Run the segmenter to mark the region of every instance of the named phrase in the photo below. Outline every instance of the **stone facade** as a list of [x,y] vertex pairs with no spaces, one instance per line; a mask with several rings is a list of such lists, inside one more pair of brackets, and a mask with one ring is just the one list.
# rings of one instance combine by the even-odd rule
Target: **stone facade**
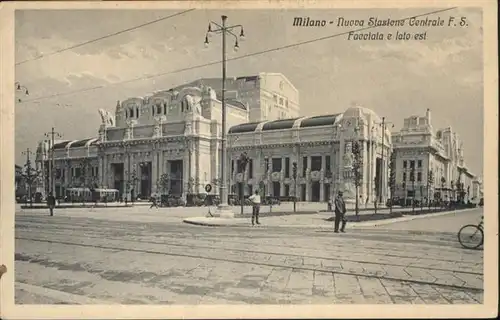
[[[372,110],[360,107],[352,107],[340,114],[327,115],[312,117],[301,117],[283,120],[248,123],[231,128],[228,133],[231,192],[239,194],[239,188],[243,187],[244,193],[249,194],[259,186],[264,189],[265,195],[280,196],[296,196],[303,201],[328,201],[336,191],[343,191],[347,200],[355,201],[355,189],[352,177],[352,166],[353,162],[352,145],[353,141],[359,141],[361,147],[362,169],[361,168],[362,180],[358,193],[362,204],[376,200],[376,184],[373,178],[382,169],[387,173],[388,163],[382,156],[382,147],[386,156],[391,148],[391,134],[387,129],[382,133],[381,120]],[[243,151],[251,159],[245,172],[238,172],[238,159]],[[383,178],[381,191],[384,199],[388,193],[386,176],[380,173]],[[292,180],[292,162],[297,162],[297,181]],[[377,163],[384,163],[377,168]]]
[[[457,181],[463,183],[464,191],[469,191],[465,200],[472,199],[473,182],[477,178],[466,166],[463,156],[463,146],[457,134],[450,127],[434,131],[431,121],[431,112],[428,108],[425,117],[412,116],[405,119],[403,128],[398,132],[392,133],[393,149],[395,156],[395,188],[394,197],[403,198],[413,198],[421,200],[427,198],[452,199],[456,199]],[[415,174],[414,184],[410,178],[410,173],[413,166]]]

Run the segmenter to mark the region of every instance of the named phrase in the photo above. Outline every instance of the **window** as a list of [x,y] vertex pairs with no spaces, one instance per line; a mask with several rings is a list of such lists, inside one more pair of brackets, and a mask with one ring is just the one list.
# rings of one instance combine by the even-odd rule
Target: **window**
[[303,157],[302,173],[303,177],[307,176],[306,175],[307,167],[307,159],[308,161],[307,157]]
[[422,160],[418,160],[418,165],[417,163],[418,168],[421,168],[422,166]]
[[325,157],[325,171],[327,172],[331,172],[331,156],[326,155],[328,156]]
[[285,159],[285,178],[289,178],[290,176],[290,159],[291,158],[287,157]]
[[[249,179],[253,178],[253,159],[249,159],[248,166],[248,177]],[[252,194],[251,192],[250,190],[250,194]]]
[[280,98],[279,100],[279,104],[282,105],[283,105],[283,98]]
[[278,100],[277,95],[274,94],[273,97],[273,99],[276,103]]
[[235,165],[234,160],[235,159],[231,160],[231,174],[235,173],[234,172],[234,163]]
[[405,159],[403,162],[403,168],[407,168],[407,162]]
[[95,169],[95,176],[98,176],[99,174],[99,169],[97,166]]
[[288,100],[285,100],[285,105],[288,109]]
[[282,168],[282,158],[273,158],[272,161],[272,172],[281,172]]
[[155,106],[152,106],[152,114],[154,117],[155,113]]
[[161,104],[159,104],[155,107],[157,107],[157,114],[161,114],[162,112],[161,108],[162,110],[162,108]]
[[407,179],[407,173],[405,172],[403,172],[403,181],[406,181]]
[[320,156],[312,156],[311,159],[311,171],[320,171],[322,167],[322,157]]
[[285,191],[284,189],[285,193],[284,196],[290,196],[290,185],[286,184],[285,187]]
[[422,181],[422,174],[423,173],[419,172],[417,174],[417,181],[420,182]]
[[265,158],[265,173],[268,173],[269,169],[269,158]]
[[415,162],[416,161],[412,160],[410,162],[410,168],[415,168]]
[[134,117],[134,110],[132,107],[129,111],[129,117],[132,118]]
[[136,117],[139,118],[139,109],[140,108],[136,107]]

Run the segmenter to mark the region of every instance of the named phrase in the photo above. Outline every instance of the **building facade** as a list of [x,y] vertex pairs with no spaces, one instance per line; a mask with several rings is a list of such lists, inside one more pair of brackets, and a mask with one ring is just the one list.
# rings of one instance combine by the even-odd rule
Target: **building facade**
[[463,156],[463,145],[455,131],[450,127],[434,131],[431,121],[431,112],[428,108],[425,116],[412,116],[405,119],[403,128],[398,132],[392,134],[393,149],[395,161],[395,176],[394,197],[401,198],[413,198],[421,200],[429,199],[456,200],[462,190],[465,194],[464,201],[472,199],[473,180],[477,180],[475,175],[466,166]]
[[[344,198],[354,202],[356,193],[353,177],[353,142],[358,141],[361,151],[361,183],[358,189],[358,195],[362,203],[373,202],[381,192],[383,199],[387,197],[388,191],[386,174],[388,169],[387,156],[391,147],[391,135],[389,129],[382,133],[381,119],[371,110],[361,107],[351,107],[343,113],[311,117],[300,117],[289,119],[248,123],[235,126],[230,129],[228,134],[230,170],[230,184],[232,193],[239,194],[242,187],[244,194],[250,194],[259,187],[264,190],[265,195],[276,196],[296,196],[302,201],[328,201],[336,191],[344,191]],[[250,160],[245,171],[241,172],[238,164],[240,155],[245,152]],[[297,178],[295,182],[292,175],[293,162],[297,163]],[[382,178],[381,184],[373,178],[377,176]]]
[[[52,189],[57,197],[63,197],[67,188],[93,185],[117,190],[126,197],[138,196],[147,197],[154,193],[167,191],[174,194],[201,193],[206,184],[218,184],[220,167],[222,122],[221,79],[203,79],[175,88],[157,92],[146,97],[133,97],[117,103],[114,113],[99,109],[102,121],[97,137],[78,140],[56,141],[52,149],[49,141],[40,141],[37,150],[37,168],[45,174],[38,187],[43,190],[44,196],[49,192],[49,169],[53,154],[54,164]],[[260,120],[264,118],[278,119],[285,116],[298,114],[298,92],[282,74],[262,73],[258,76],[229,79],[226,83],[227,128],[255,119]],[[279,108],[288,110],[288,113],[279,113]]]

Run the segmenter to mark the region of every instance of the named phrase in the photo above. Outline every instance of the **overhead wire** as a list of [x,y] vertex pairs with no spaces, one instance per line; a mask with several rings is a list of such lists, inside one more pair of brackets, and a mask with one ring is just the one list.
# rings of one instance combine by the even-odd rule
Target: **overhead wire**
[[[222,63],[222,61],[220,60],[210,62],[188,67],[180,68],[178,69],[130,79],[108,84],[70,91],[59,93],[49,95],[27,100],[24,100],[20,103],[26,103],[63,96],[86,92],[113,86],[123,84],[165,76],[178,73],[202,68]],[[226,59],[227,62],[234,61],[269,53],[288,49],[304,45],[339,37],[353,32],[357,32],[382,27],[375,25],[347,31],[314,39],[303,41],[291,44],[273,48],[251,53],[236,57]],[[427,16],[436,14],[456,9],[458,7],[452,7],[433,11],[400,19],[398,20],[408,20],[414,18]]]
[[66,51],[77,48],[109,38],[115,36],[128,32],[156,23],[178,16],[190,12],[196,9],[189,9],[180,12],[154,20],[132,27],[122,30],[103,36],[90,40],[57,50],[46,54],[42,54],[29,59],[28,59],[15,63],[16,66],[23,64],[28,62],[37,60]]

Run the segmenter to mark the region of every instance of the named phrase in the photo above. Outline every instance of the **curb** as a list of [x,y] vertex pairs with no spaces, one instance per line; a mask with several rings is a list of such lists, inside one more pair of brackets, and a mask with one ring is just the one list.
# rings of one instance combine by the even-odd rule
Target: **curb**
[[455,210],[443,212],[431,213],[419,215],[404,215],[402,217],[391,219],[380,220],[372,223],[368,222],[365,223],[361,222],[358,224],[354,222],[350,223],[351,227],[372,227],[382,225],[390,224],[394,223],[410,221],[418,219],[427,218],[437,217],[459,212],[463,212],[472,211],[477,208],[466,208],[468,209]]

